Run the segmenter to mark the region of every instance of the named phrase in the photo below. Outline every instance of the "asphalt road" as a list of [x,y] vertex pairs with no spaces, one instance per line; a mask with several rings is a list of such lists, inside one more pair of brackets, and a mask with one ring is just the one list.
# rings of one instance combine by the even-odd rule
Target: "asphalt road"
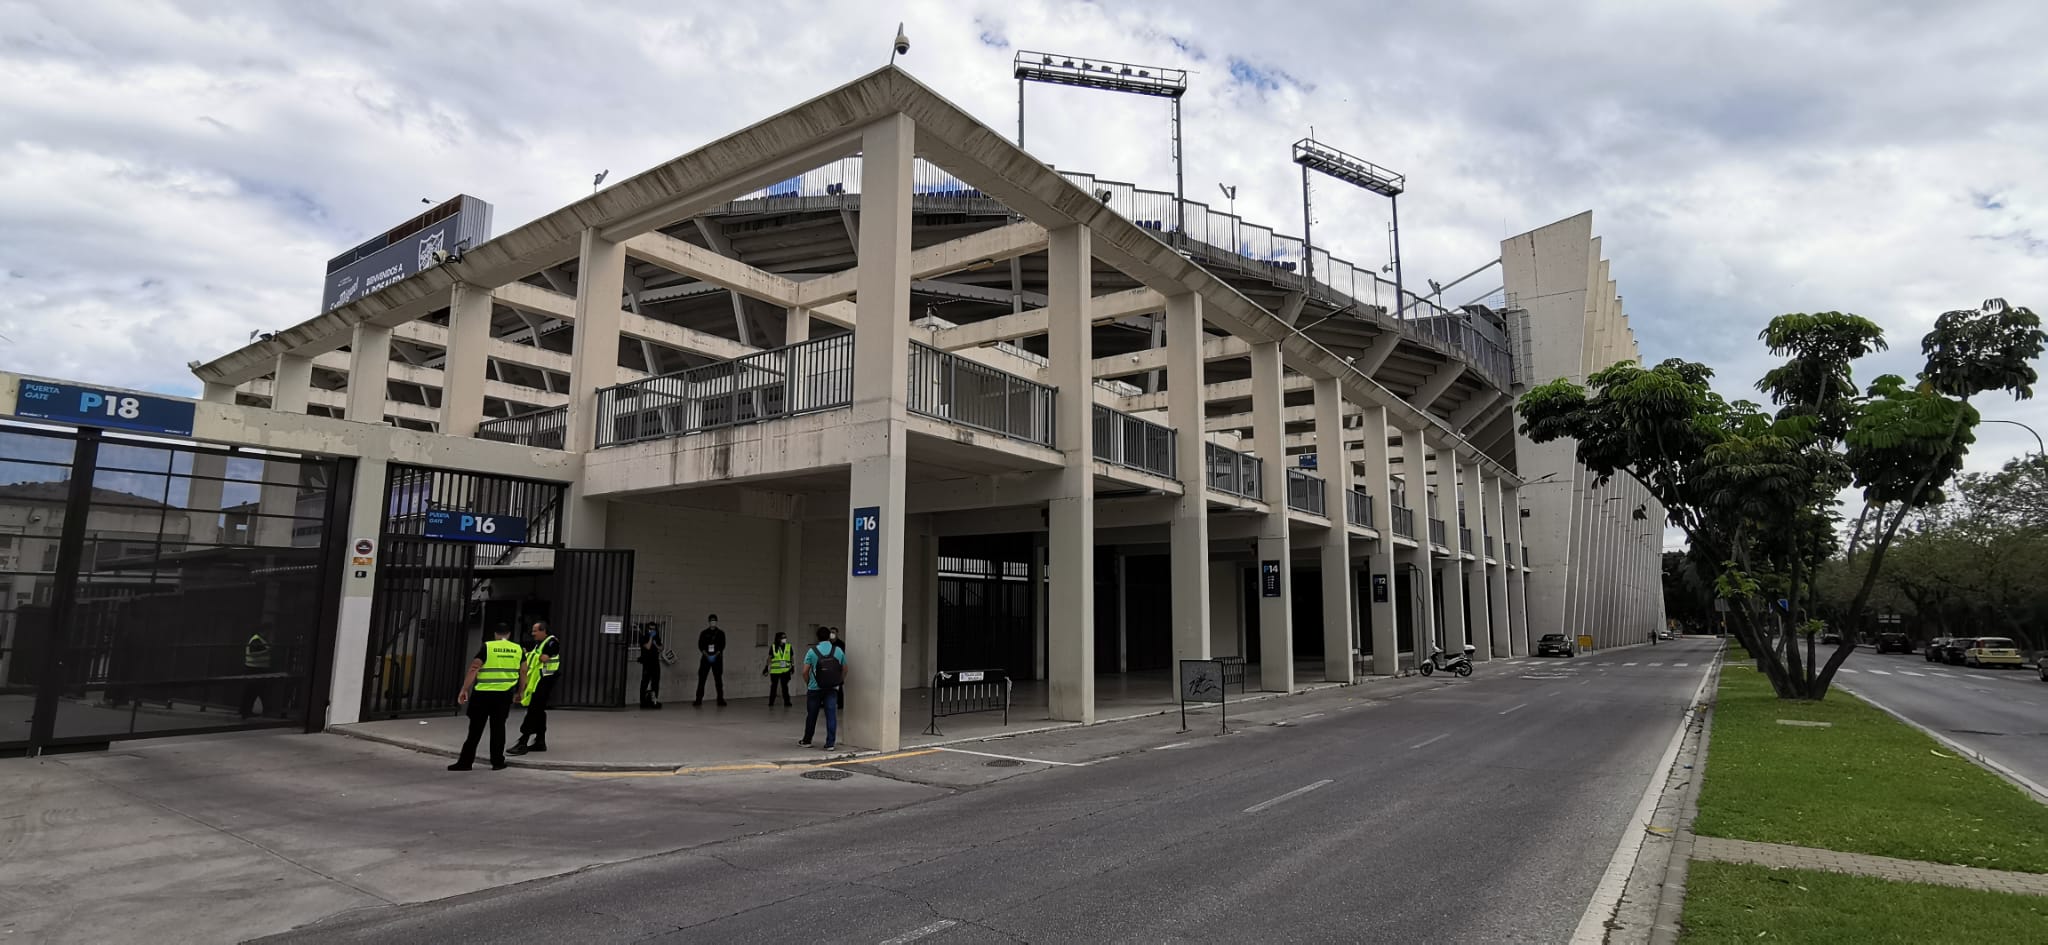
[[1877,702],[1996,761],[2039,785],[2048,785],[2048,686],[2033,667],[2019,670],[1977,669],[1926,662],[1921,653],[1882,655],[1860,649],[1845,662],[1837,678],[1840,685]]
[[[1392,681],[1273,702],[1230,735],[1125,735],[1113,754],[1084,762],[1086,739],[1070,733],[965,746],[982,752],[1069,760],[920,802],[422,904],[365,910],[282,936],[286,942],[647,941],[745,943],[804,939],[859,942],[1359,941],[1560,942],[1568,940],[1718,644],[1698,639],[1582,657],[1485,665],[1471,680]],[[1012,763],[999,758],[944,752],[864,767],[843,781],[806,783],[827,792],[876,778],[942,783],[949,766]]]

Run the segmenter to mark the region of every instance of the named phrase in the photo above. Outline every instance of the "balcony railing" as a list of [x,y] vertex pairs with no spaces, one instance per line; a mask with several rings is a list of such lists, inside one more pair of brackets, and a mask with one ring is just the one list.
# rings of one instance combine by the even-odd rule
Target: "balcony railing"
[[1504,549],[1505,553],[1504,558],[1506,562],[1511,564],[1515,563],[1516,547],[1514,542],[1504,542]]
[[1446,546],[1447,528],[1444,519],[1432,518],[1428,520],[1429,539],[1432,544],[1438,546]]
[[1396,502],[1390,505],[1391,513],[1391,525],[1396,535],[1413,539],[1415,535],[1413,520],[1414,516],[1413,510]]
[[841,334],[762,351],[750,355],[601,389],[597,393],[598,414],[597,447],[605,447],[672,437],[851,405],[853,335]]
[[1493,537],[1489,534],[1483,537],[1485,556],[1490,558],[1495,557],[1495,546]]
[[1527,546],[1524,544],[1521,549],[1521,558],[1522,564],[1525,568],[1529,566],[1529,554]]
[[1365,527],[1374,527],[1374,510],[1372,497],[1361,489],[1354,488],[1346,493],[1347,520],[1350,524]]
[[1055,389],[1019,376],[922,343],[913,342],[909,355],[909,385],[906,409],[918,414],[976,428],[1005,437],[1049,447],[1053,442]]
[[567,405],[537,410],[511,417],[486,420],[479,424],[475,436],[481,439],[559,450],[565,448]]
[[1229,494],[1257,500],[1263,499],[1262,480],[1262,459],[1213,443],[1206,443],[1207,488]]
[[1093,426],[1093,454],[1098,460],[1171,478],[1176,478],[1176,430],[1097,403],[1094,407]]
[[1473,535],[1471,529],[1464,527],[1459,528],[1460,540],[1460,548],[1462,552],[1470,553],[1475,550],[1473,539]]
[[1297,468],[1288,468],[1287,472],[1288,508],[1318,515],[1325,515],[1325,483],[1323,479]]

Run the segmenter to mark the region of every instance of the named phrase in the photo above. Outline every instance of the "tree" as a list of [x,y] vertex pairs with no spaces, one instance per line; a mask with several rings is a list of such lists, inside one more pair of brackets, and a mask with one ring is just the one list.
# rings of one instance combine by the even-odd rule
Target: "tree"
[[1730,626],[1783,698],[1822,698],[1856,638],[1848,632],[1824,665],[1815,665],[1813,602],[1836,547],[1836,495],[1852,485],[1862,490],[1863,505],[1851,530],[1847,561],[1862,561],[1846,605],[1830,608],[1847,628],[1860,626],[1879,572],[1907,517],[1943,499],[1943,489],[1960,469],[1978,417],[1969,399],[1996,389],[2029,398],[2044,337],[2034,313],[1993,299],[1978,309],[1944,313],[1922,342],[1922,384],[1909,388],[1901,377],[1885,375],[1859,393],[1852,374],[1855,361],[1884,348],[1882,330],[1864,318],[1841,312],[1787,314],[1774,319],[1759,338],[1784,361],[1756,385],[1780,409],[1772,416],[1747,401],[1728,402],[1710,388],[1711,369],[1675,358],[1652,367],[1623,362],[1591,375],[1584,386],[1563,379],[1528,391],[1520,400],[1523,432],[1537,442],[1572,439],[1580,462],[1601,481],[1628,474],[1661,502],[1729,610]]

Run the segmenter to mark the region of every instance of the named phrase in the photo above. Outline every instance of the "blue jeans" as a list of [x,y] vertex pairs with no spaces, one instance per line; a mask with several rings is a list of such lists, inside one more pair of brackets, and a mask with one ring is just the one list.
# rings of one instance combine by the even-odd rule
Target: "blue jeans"
[[834,697],[836,693],[828,690],[812,689],[807,691],[807,713],[802,741],[808,743],[813,740],[817,721],[821,708],[824,712],[826,723],[825,748],[832,748],[836,743],[837,717],[837,701]]

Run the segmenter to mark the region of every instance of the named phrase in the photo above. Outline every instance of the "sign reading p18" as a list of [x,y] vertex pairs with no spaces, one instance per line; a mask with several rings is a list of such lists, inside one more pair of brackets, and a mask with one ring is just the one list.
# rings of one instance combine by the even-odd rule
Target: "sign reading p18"
[[527,538],[527,520],[522,517],[506,515],[486,515],[446,510],[431,510],[426,513],[424,532],[426,537],[486,543],[522,544]]
[[195,410],[193,403],[110,390],[87,388],[76,385],[21,379],[17,385],[16,416],[62,421],[82,426],[120,429],[185,436],[192,435]]

